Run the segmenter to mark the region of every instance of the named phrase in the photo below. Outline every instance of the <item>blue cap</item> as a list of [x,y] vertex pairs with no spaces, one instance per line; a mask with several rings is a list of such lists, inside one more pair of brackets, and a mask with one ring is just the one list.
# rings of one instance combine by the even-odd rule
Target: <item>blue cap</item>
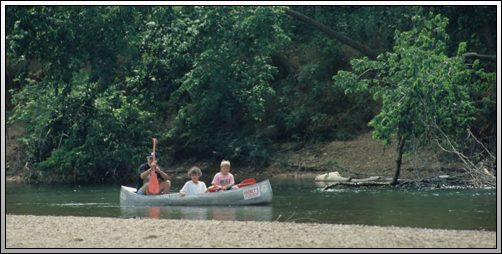
[[[154,158],[153,157],[153,151],[149,153],[148,157]],[[158,159],[159,157],[157,153],[155,153],[155,159]]]

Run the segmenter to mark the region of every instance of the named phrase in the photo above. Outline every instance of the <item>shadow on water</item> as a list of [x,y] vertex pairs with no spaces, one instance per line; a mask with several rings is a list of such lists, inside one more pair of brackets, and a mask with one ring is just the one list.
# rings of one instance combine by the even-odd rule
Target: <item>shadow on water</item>
[[[423,189],[419,190],[388,188],[337,189],[329,191],[324,191],[315,185],[312,179],[271,179],[274,196],[271,204],[262,206],[179,207],[121,207],[119,201],[120,185],[26,185],[6,183],[6,214],[19,214],[65,216],[87,216],[127,218],[136,217],[167,219],[208,220],[256,221],[305,222],[336,224],[354,224],[384,226],[415,227],[449,229],[484,230],[494,231],[497,227],[497,198],[496,189]],[[173,181],[172,192],[178,192],[185,181]]]

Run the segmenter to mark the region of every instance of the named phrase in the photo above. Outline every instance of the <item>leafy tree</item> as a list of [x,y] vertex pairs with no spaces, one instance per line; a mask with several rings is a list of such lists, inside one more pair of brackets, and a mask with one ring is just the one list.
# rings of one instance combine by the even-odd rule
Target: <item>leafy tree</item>
[[402,156],[407,141],[415,142],[420,147],[433,142],[444,146],[447,142],[458,149],[462,144],[453,142],[451,137],[457,137],[464,134],[475,119],[476,107],[471,95],[475,92],[490,89],[490,81],[495,80],[495,74],[486,74],[483,69],[479,69],[479,60],[475,61],[472,68],[466,67],[466,60],[461,56],[466,50],[466,43],[460,43],[456,58],[449,58],[445,53],[448,37],[445,29],[449,20],[438,15],[434,17],[432,13],[427,17],[414,16],[415,28],[407,32],[396,32],[394,52],[379,55],[377,61],[372,61],[367,58],[352,60],[351,63],[355,72],[340,71],[334,78],[336,85],[344,88],[347,94],[370,90],[374,95],[374,99],[382,99],[382,111],[368,124],[374,128],[373,137],[382,140],[385,146],[395,139],[398,143],[398,152],[396,170],[393,181],[396,185],[399,176]]

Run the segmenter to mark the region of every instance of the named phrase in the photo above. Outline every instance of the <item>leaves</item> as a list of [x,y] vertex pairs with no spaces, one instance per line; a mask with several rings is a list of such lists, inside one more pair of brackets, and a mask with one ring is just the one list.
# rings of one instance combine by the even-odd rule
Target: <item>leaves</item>
[[[213,141],[215,135],[222,133],[230,134],[233,130],[241,128],[243,123],[250,123],[261,120],[265,111],[265,101],[267,97],[273,96],[274,92],[269,83],[277,72],[276,67],[272,66],[269,55],[283,45],[284,36],[279,27],[273,25],[278,17],[281,8],[250,7],[202,7],[195,12],[185,14],[190,16],[190,20],[204,20],[203,23],[194,22],[189,24],[191,30],[197,32],[192,34],[191,42],[186,49],[192,52],[190,59],[192,68],[176,81],[180,83],[179,88],[174,92],[178,99],[177,103],[184,109],[178,113],[174,124],[175,128],[171,129],[168,135],[175,142],[184,142],[183,146],[200,152],[210,150],[222,150],[217,146],[213,146],[214,142],[223,144],[231,140]],[[250,134],[251,128],[244,128],[237,141]],[[223,128],[215,126],[227,126]],[[215,128],[206,128],[210,126]]]

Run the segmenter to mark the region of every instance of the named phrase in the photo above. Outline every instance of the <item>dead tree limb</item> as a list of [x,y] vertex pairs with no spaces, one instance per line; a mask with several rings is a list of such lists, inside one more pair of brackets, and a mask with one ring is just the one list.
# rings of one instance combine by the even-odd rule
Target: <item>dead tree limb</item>
[[482,55],[472,52],[469,53],[465,53],[461,55],[465,58],[472,59],[478,59],[480,60],[493,62],[497,62],[496,56],[484,55]]
[[378,54],[372,51],[366,47],[350,39],[345,37],[337,32],[327,27],[304,15],[286,8],[286,13],[291,16],[297,19],[315,27],[325,33],[343,43],[353,48],[372,59],[376,61]]
[[391,186],[391,183],[389,182],[338,182],[331,184],[324,187],[323,190],[331,189],[337,186],[342,186],[357,187],[382,186]]

